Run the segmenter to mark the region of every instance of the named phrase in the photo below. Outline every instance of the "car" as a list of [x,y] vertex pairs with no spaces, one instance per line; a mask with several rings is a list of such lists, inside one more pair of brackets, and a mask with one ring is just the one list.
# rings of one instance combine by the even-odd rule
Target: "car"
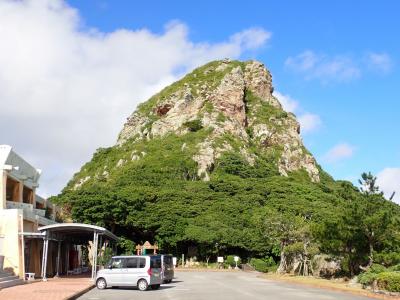
[[174,272],[173,257],[172,255],[168,255],[165,254],[161,255],[162,275],[163,283],[171,283],[174,277]]
[[144,291],[150,288],[155,290],[159,288],[162,282],[161,270],[161,257],[157,255],[150,256],[114,256],[105,268],[97,272],[96,281],[96,285],[98,289],[105,289],[109,287],[121,286],[122,287],[129,287],[136,286],[140,291]]

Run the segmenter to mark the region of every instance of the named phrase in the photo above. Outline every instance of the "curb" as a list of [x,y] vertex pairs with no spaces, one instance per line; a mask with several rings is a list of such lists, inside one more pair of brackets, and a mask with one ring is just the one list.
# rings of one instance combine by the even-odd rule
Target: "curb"
[[74,300],[81,296],[82,295],[86,293],[95,287],[95,285],[93,284],[88,287],[80,291],[74,293],[73,295],[63,298],[63,300]]

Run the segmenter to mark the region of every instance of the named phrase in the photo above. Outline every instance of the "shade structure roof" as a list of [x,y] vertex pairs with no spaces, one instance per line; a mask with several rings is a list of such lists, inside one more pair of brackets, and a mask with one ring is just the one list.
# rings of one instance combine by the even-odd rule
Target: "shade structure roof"
[[102,227],[94,225],[79,223],[58,223],[37,228],[39,231],[47,234],[48,237],[60,240],[66,240],[74,242],[79,242],[88,241],[93,239],[93,234],[96,233],[110,240],[118,241],[118,237],[108,230]]

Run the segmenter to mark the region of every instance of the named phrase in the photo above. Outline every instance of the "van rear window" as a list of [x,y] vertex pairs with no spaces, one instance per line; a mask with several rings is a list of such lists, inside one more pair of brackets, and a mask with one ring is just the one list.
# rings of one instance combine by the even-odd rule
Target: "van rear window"
[[164,256],[164,264],[170,266],[174,265],[173,264],[173,261],[172,256]]
[[157,256],[155,257],[151,257],[150,264],[150,268],[161,268],[161,257]]

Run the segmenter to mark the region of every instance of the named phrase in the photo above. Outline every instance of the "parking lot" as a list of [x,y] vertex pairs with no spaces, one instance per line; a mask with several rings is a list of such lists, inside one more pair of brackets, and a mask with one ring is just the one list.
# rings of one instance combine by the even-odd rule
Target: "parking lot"
[[286,283],[267,280],[257,277],[256,273],[234,272],[209,272],[191,271],[189,272],[176,272],[175,280],[170,284],[165,284],[161,286],[159,290],[150,290],[143,292],[133,288],[115,288],[103,290],[93,289],[79,298],[81,300],[120,300],[144,299],[204,300],[210,300],[217,299],[221,300],[246,299],[290,300],[294,299],[333,300],[345,300],[370,299],[370,298],[344,293]]

